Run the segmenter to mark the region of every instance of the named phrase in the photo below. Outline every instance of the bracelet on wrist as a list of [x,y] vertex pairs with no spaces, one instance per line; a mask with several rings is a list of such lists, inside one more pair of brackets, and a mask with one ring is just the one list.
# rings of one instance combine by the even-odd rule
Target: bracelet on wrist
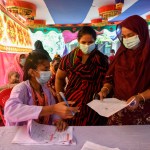
[[139,96],[141,96],[143,101],[145,102],[146,99],[145,98],[142,93],[138,93]]

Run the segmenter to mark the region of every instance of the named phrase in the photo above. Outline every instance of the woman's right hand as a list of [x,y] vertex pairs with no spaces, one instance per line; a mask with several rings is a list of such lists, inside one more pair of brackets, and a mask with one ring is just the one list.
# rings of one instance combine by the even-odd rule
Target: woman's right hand
[[[64,119],[71,118],[74,116],[73,113],[76,114],[74,113],[80,112],[79,109],[79,107],[67,107],[65,102],[60,102],[54,105],[53,106],[53,113],[58,115],[62,118]],[[69,103],[70,105],[74,104],[74,102],[68,101],[68,105]]]
[[108,89],[103,87],[99,93],[97,94],[100,96],[100,100],[103,100],[105,97],[106,99],[106,97],[108,94]]

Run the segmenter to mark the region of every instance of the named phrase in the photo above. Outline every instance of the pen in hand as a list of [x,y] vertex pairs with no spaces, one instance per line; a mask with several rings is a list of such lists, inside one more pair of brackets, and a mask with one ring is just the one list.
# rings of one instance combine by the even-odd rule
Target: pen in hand
[[[69,105],[65,97],[63,92],[59,92],[60,95],[66,104],[68,108],[69,106]],[[71,112],[74,117],[75,114],[72,110]]]

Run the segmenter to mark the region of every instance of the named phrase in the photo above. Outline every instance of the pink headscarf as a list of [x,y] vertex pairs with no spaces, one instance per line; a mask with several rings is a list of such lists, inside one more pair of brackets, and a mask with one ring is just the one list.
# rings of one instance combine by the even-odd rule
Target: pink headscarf
[[12,66],[10,66],[10,69],[9,67],[5,75],[4,79],[4,83],[6,83],[7,85],[8,81],[8,76],[9,72],[14,71],[19,73],[20,77],[20,81],[23,81],[23,71],[20,65],[20,55],[23,55],[21,54],[16,54],[14,58],[14,61]]

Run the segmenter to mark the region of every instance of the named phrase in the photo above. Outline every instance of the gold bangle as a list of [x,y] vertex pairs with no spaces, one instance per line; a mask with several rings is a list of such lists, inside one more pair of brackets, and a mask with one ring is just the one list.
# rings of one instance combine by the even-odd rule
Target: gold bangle
[[142,93],[138,93],[138,96],[139,94],[142,98],[145,103],[145,101],[146,100]]

